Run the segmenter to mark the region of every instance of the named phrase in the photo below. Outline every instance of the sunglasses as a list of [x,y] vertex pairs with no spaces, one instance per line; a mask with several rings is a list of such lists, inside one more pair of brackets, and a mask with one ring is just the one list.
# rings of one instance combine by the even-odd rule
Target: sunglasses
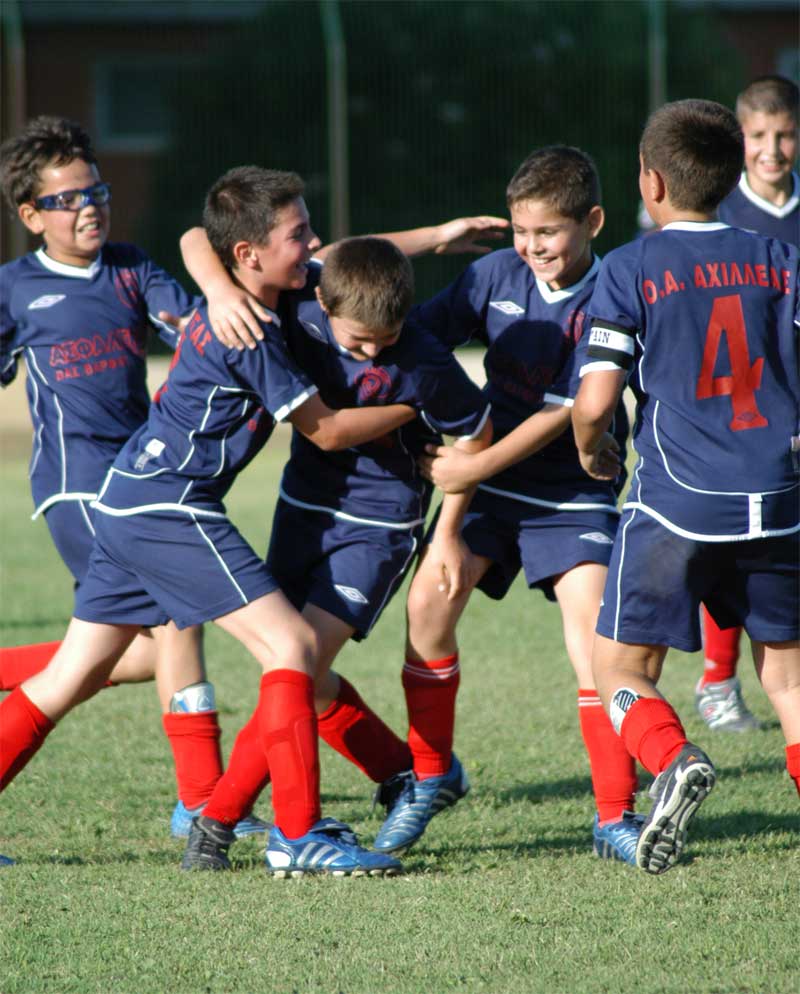
[[84,189],[64,191],[56,194],[43,196],[34,200],[33,204],[36,209],[48,211],[57,210],[78,211],[90,204],[97,206],[103,206],[111,200],[111,189],[109,184],[100,182]]

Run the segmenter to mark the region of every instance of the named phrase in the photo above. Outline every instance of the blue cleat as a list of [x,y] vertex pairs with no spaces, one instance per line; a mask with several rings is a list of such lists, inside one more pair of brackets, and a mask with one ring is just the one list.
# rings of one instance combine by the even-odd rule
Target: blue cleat
[[[193,819],[202,814],[205,804],[193,809],[187,809],[183,802],[179,800],[173,811],[170,824],[171,835],[175,838],[189,838]],[[236,838],[241,838],[252,835],[269,832],[270,825],[254,815],[250,814],[239,821],[233,829]]]
[[271,830],[266,850],[266,868],[274,877],[298,877],[308,874],[327,874],[335,876],[394,876],[403,872],[402,864],[394,857],[370,851],[359,846],[357,837],[348,826],[332,818],[323,818],[314,825],[309,832],[297,839],[288,839],[276,825]]
[[458,758],[453,754],[450,768],[447,774],[419,781],[412,771],[398,774],[381,784],[376,793],[376,801],[386,806],[387,816],[373,844],[373,848],[380,852],[397,852],[408,848],[422,836],[430,820],[441,811],[453,805],[469,792],[469,781]]
[[0,867],[10,866],[15,864],[15,861],[9,857],[0,854]]
[[599,826],[599,816],[595,816],[593,832],[593,848],[594,854],[603,859],[619,860],[631,865],[636,865],[636,849],[644,820],[644,816],[629,811],[625,811],[620,821],[609,823]]
[[691,743],[687,743],[669,766],[658,775],[650,790],[650,795],[654,800],[653,806],[643,823],[636,851],[636,863],[641,869],[653,874],[660,874],[671,868],[680,858],[685,844],[688,825],[699,807],[714,787],[716,780],[716,772],[708,756]]

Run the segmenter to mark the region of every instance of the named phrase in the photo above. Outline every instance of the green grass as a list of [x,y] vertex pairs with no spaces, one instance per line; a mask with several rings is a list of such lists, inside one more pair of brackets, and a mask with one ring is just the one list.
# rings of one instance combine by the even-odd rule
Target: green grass
[[[435,993],[550,994],[796,994],[800,987],[797,952],[800,864],[797,799],[783,770],[783,739],[749,665],[741,667],[746,696],[767,730],[740,737],[709,734],[692,711],[692,690],[701,658],[672,654],[663,681],[693,737],[712,752],[721,783],[694,823],[686,860],[661,878],[591,857],[592,794],[576,718],[574,678],[565,655],[557,609],[518,584],[501,606],[476,595],[461,629],[463,671],[456,745],[474,786],[468,799],[435,821],[423,841],[406,857],[407,876],[392,880],[272,880],[263,873],[258,841],[238,842],[232,851],[236,872],[225,875],[184,875],[177,868],[183,846],[168,837],[168,819],[174,800],[173,771],[151,685],[105,691],[63,722],[0,801],[0,852],[17,857],[18,865],[0,872],[0,993],[5,994],[196,994],[299,992],[311,994]],[[59,638],[71,611],[71,584],[50,543],[44,522],[29,523],[25,445],[12,439],[3,449],[1,545],[2,644]],[[403,604],[398,595],[367,642],[346,647],[338,666],[399,731],[406,726],[399,677],[403,643]],[[217,689],[226,750],[255,703],[258,669],[234,641],[210,625],[207,637],[209,667]],[[264,548],[286,438],[281,435],[246,473],[228,501],[232,515],[256,548]],[[324,811],[348,821],[368,840],[381,822],[370,806],[371,786],[356,770],[322,746]]]

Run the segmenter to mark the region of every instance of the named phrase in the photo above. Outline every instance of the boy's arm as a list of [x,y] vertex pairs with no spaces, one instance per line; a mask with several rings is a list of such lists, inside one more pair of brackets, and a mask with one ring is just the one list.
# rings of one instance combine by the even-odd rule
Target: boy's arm
[[605,369],[587,372],[583,377],[572,410],[572,423],[581,465],[590,476],[599,479],[613,479],[618,471],[619,461],[615,454],[619,448],[614,438],[607,432],[626,382],[626,372],[622,369]]
[[[406,255],[410,257],[431,253],[440,254],[452,254],[469,253],[483,255],[491,251],[491,247],[480,243],[486,240],[496,241],[503,238],[511,223],[506,218],[483,216],[457,218],[439,225],[423,227],[396,232],[378,233],[374,236],[390,241]],[[335,243],[323,247],[315,253],[315,258],[324,259]]]
[[401,404],[332,410],[316,393],[289,415],[288,419],[296,429],[324,451],[335,451],[357,446],[381,437],[414,419],[418,413],[412,407]]
[[426,446],[427,455],[420,457],[419,464],[424,476],[445,492],[451,494],[460,493],[499,473],[543,448],[566,430],[570,422],[570,408],[562,404],[546,403],[542,409],[529,417],[501,440],[484,449],[470,452],[459,446]]

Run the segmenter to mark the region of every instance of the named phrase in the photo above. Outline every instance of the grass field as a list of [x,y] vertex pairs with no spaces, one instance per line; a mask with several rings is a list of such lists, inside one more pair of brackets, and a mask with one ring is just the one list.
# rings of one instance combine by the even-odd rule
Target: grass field
[[[741,738],[708,733],[692,710],[692,690],[701,658],[671,655],[663,681],[694,739],[710,751],[719,769],[719,786],[694,823],[686,860],[661,878],[591,857],[593,802],[576,716],[574,680],[562,646],[558,611],[519,584],[500,606],[476,596],[464,620],[457,748],[474,786],[467,800],[434,821],[423,841],[406,857],[407,876],[391,880],[272,880],[263,872],[258,840],[237,843],[232,852],[236,872],[225,875],[183,875],[177,868],[183,846],[167,835],[175,791],[170,759],[151,685],[107,690],[65,720],[0,802],[0,851],[18,859],[17,866],[0,871],[0,994],[257,994],[300,992],[311,994],[436,994],[447,991],[501,994],[797,994],[799,988],[800,830],[797,798],[784,772],[782,736],[748,664],[741,669],[746,696],[767,729]],[[0,553],[2,564],[1,644],[60,638],[71,611],[71,585],[41,521],[31,523],[26,474],[28,439],[13,434],[3,442]],[[406,727],[399,678],[402,652],[402,596],[397,596],[368,642],[346,648],[338,666],[399,731]],[[211,677],[216,683],[226,750],[255,703],[258,670],[236,643],[210,625],[206,640]],[[256,548],[263,548],[287,436],[281,434],[240,480],[228,503],[232,514]],[[350,822],[369,841],[381,822],[371,810],[371,784],[322,746],[324,812]],[[264,797],[259,810],[269,818],[269,799]]]

